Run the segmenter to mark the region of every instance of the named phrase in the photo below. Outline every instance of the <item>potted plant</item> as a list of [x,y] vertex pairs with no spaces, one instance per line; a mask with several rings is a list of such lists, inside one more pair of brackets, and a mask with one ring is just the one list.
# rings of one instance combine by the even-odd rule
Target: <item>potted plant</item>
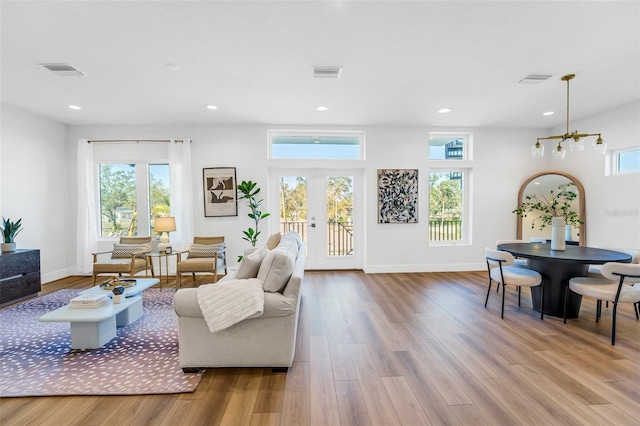
[[[559,185],[557,190],[550,190],[549,195],[538,194],[525,196],[525,200],[513,213],[526,218],[528,213],[538,213],[539,215],[532,220],[531,228],[534,229],[538,221],[540,231],[550,224],[551,227],[551,249],[560,251],[565,250],[567,237],[570,241],[570,236],[571,226],[577,226],[584,223],[576,212],[572,210],[572,203],[577,197],[577,193],[573,190],[574,184],[571,182],[567,184]],[[567,233],[567,225],[570,229]]]
[[550,190],[549,195],[536,194],[525,196],[525,201],[516,209],[512,211],[519,216],[526,217],[530,213],[538,213],[539,215],[532,221],[531,228],[534,229],[538,223],[540,231],[547,226],[551,226],[553,222],[553,218],[562,218],[565,224],[575,226],[582,225],[583,221],[576,212],[572,210],[572,202],[577,199],[577,194],[574,190],[575,186],[572,182],[558,186],[557,190]]
[[260,206],[263,201],[262,199],[256,199],[256,195],[260,192],[260,188],[257,187],[257,183],[250,181],[242,181],[237,187],[237,191],[241,194],[241,198],[247,199],[247,204],[251,211],[248,215],[248,217],[254,220],[255,228],[249,227],[247,230],[243,231],[244,236],[243,239],[250,242],[252,246],[255,246],[260,232],[258,229],[259,221],[269,216],[269,213],[264,213],[260,210]]
[[11,252],[16,250],[16,244],[14,240],[17,235],[22,229],[21,218],[14,222],[12,222],[10,218],[5,219],[3,216],[3,221],[2,228],[0,228],[3,238],[3,242],[1,245],[1,252]]

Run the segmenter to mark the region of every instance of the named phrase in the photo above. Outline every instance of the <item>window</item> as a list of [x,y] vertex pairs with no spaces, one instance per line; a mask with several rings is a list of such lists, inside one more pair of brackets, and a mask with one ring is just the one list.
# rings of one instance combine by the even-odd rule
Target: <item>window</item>
[[614,166],[615,174],[622,174],[636,172],[640,172],[640,148],[631,148],[633,149],[618,150],[613,153]]
[[443,171],[432,171],[429,175],[429,241],[446,242],[464,242],[464,225],[463,220],[465,216],[465,172],[461,170],[453,170]]
[[470,191],[471,173],[471,145],[472,135],[467,133],[451,133],[431,132],[429,136],[429,157],[431,169],[429,175],[429,202],[428,223],[429,243],[435,245],[460,244],[470,244],[470,205],[471,195]]
[[469,134],[445,133],[438,133],[432,132],[429,136],[429,160],[469,160],[469,144],[470,136]]
[[153,222],[155,217],[170,215],[170,203],[169,164],[148,164],[144,163],[134,164],[107,163],[99,165],[99,187],[100,237],[110,237],[144,235],[152,235]]
[[364,133],[355,131],[349,132],[303,131],[269,131],[270,153],[272,159],[318,159],[349,160],[358,160],[363,158],[363,147]]

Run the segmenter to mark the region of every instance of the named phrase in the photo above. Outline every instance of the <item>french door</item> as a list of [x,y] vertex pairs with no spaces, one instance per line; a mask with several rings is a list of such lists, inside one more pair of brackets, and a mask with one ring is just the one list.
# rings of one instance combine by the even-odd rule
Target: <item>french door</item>
[[279,229],[283,233],[294,231],[298,232],[307,245],[305,269],[362,269],[362,200],[362,170],[307,169],[271,169],[270,200],[278,200],[277,211],[271,212],[272,229]]

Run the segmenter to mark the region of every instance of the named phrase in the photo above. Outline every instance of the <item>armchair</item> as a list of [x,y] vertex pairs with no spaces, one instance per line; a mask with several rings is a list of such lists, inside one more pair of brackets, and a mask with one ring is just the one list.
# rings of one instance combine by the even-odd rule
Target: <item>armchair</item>
[[[179,289],[182,285],[182,274],[191,274],[193,278],[193,282],[196,283],[196,273],[202,273],[213,274],[214,278],[214,282],[218,282],[218,271],[222,269],[227,276],[227,266],[224,242],[224,236],[220,237],[194,237],[193,242],[189,249],[178,253],[176,272],[177,285]],[[188,254],[186,259],[182,259],[184,254]]]
[[[152,276],[155,276],[152,262],[144,255],[151,250],[151,237],[120,237],[119,243],[114,243],[114,249],[110,251],[92,253],[93,257],[93,285],[96,285],[97,275],[104,274],[116,274],[119,276],[126,274],[132,276],[142,271],[151,270]],[[110,258],[99,257],[108,253],[112,254]]]

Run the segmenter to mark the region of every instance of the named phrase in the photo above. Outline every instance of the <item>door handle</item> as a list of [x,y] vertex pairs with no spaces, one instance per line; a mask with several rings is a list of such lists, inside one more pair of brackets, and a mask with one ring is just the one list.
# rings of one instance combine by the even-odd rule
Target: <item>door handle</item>
[[315,223],[311,223],[310,225],[313,229],[314,227],[315,229],[316,225]]

